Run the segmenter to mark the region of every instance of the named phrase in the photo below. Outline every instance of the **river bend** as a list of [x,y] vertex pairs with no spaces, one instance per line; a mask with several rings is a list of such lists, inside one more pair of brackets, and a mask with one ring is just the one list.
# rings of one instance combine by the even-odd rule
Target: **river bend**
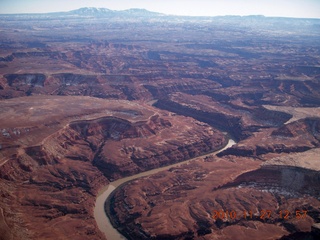
[[176,167],[198,158],[216,154],[234,145],[236,141],[229,139],[228,143],[223,149],[207,154],[174,164],[163,167],[158,168],[143,172],[138,174],[123,178],[119,179],[108,184],[108,185],[101,189],[96,200],[94,211],[94,217],[99,228],[104,234],[108,240],[122,240],[127,238],[122,235],[114,228],[105,212],[104,205],[105,207],[105,202],[111,193],[121,185],[127,182],[138,178],[148,176],[157,173],[161,171],[167,170],[173,167]]

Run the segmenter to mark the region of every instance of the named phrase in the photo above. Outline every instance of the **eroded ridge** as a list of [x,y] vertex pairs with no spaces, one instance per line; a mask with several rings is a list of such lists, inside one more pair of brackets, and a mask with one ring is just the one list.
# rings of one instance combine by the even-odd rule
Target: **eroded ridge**
[[[49,238],[54,235],[58,238],[72,238],[91,239],[92,235],[98,238],[104,238],[96,226],[92,211],[98,191],[110,181],[147,170],[174,163],[218,149],[224,146],[227,140],[222,133],[208,125],[187,117],[173,116],[165,111],[161,111],[142,103],[134,103],[126,101],[106,101],[94,98],[49,96],[47,97],[29,97],[10,99],[0,103],[3,113],[1,117],[3,122],[6,117],[13,117],[11,121],[7,121],[1,127],[1,164],[0,168],[1,188],[1,194],[5,197],[1,205],[5,222],[0,229],[6,233],[6,238],[11,239],[24,237],[35,238]],[[53,223],[57,227],[49,228]],[[11,111],[5,112],[6,108]]]
[[[111,181],[144,171],[209,153],[226,145],[226,139],[220,131],[230,135],[238,144],[216,156],[203,157],[186,165],[134,181],[117,190],[109,203],[112,222],[127,238],[142,239],[287,239],[319,239],[319,203],[318,194],[319,150],[320,84],[319,19],[270,18],[261,16],[181,17],[154,13],[139,9],[118,12],[105,9],[86,8],[64,13],[9,15],[0,15],[1,30],[0,43],[0,238],[15,239],[104,239],[92,215],[96,197]],[[227,218],[214,216],[217,210],[229,213]],[[292,214],[285,220],[286,211]],[[267,217],[260,218],[263,210]]]
[[[118,189],[110,200],[110,216],[114,225],[129,239],[147,239],[151,238],[158,239],[170,237],[174,239],[194,238],[199,239],[236,239],[258,238],[262,232],[266,238],[278,239],[287,236],[298,237],[296,236],[313,237],[319,236],[316,225],[319,221],[320,208],[319,183],[319,118],[299,120],[288,124],[279,128],[264,130],[220,153],[215,157],[211,156],[203,158],[181,167],[171,169],[146,178],[136,180]],[[295,142],[295,148],[290,147],[289,143]],[[304,147],[300,148],[299,141]]]

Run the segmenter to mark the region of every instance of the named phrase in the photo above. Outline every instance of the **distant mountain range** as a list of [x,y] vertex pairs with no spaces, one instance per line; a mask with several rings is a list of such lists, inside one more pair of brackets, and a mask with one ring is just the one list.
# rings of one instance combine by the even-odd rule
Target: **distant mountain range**
[[[279,24],[285,24],[292,27],[296,27],[302,23],[305,25],[315,25],[319,26],[320,19],[301,19],[295,18],[273,17],[266,17],[262,15],[236,16],[238,15],[220,16],[185,16],[169,15],[161,13],[149,11],[145,9],[136,8],[125,10],[111,10],[107,8],[102,8],[87,7],[65,12],[40,13],[18,14],[0,14],[1,19],[10,19],[12,18],[29,20],[44,19],[48,20],[50,19],[81,18],[85,19],[90,18],[112,19],[124,21],[148,20],[151,18],[155,20],[166,21],[205,21],[226,22],[238,24],[261,24],[262,22],[266,22],[277,28]],[[295,20],[293,25],[292,20]]]
[[84,7],[86,8],[82,8],[75,10],[71,10],[73,11],[66,12],[66,14],[87,15],[104,16],[109,15],[127,15],[144,16],[148,17],[153,16],[164,16],[165,14],[158,13],[156,12],[152,12],[145,9],[134,8],[132,9],[116,11],[118,10],[111,10],[107,8],[102,8]]
[[109,17],[126,17],[130,16],[137,17],[154,17],[169,16],[164,14],[150,11],[143,9],[136,8],[125,10],[111,10],[107,8],[103,8],[85,7],[86,8],[82,8],[66,12],[62,12],[40,13],[30,13],[8,14],[0,14],[0,16],[21,16],[25,17],[28,16],[33,18],[36,17],[43,17],[47,18],[54,17]]

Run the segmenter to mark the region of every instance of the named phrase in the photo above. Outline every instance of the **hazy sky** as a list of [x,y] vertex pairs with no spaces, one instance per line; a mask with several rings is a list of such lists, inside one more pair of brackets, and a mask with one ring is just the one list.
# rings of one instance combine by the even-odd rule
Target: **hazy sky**
[[68,11],[83,7],[93,7],[108,8],[114,10],[120,10],[132,8],[144,8],[148,10],[169,14],[199,16],[235,15],[255,15],[276,16],[293,17],[320,18],[320,0],[0,0],[0,13],[28,13],[45,12]]

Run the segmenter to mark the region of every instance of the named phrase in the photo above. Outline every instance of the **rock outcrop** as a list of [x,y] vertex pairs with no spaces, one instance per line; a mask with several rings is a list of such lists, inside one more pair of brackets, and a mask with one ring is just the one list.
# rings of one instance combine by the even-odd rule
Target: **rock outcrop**
[[[44,96],[40,102],[41,97],[26,97],[7,100],[0,103],[2,111],[1,120],[1,159],[0,168],[1,190],[0,194],[5,200],[0,204],[1,214],[1,219],[0,231],[6,239],[42,239],[46,238],[65,239],[103,239],[102,235],[97,228],[92,212],[99,189],[108,184],[112,180],[150,169],[174,163],[221,148],[226,144],[225,136],[208,125],[186,117],[174,116],[164,111],[159,111],[147,105],[122,101],[109,101],[88,97],[70,97]],[[5,120],[14,116],[12,121]]]
[[[0,43],[0,239],[101,239],[105,237],[98,229],[93,216],[94,202],[101,188],[113,180],[208,153],[225,145],[226,139],[220,131],[225,132],[239,143],[216,156],[208,156],[184,166],[131,182],[117,190],[109,203],[113,223],[130,239],[281,239],[319,236],[319,132],[320,102],[319,19],[306,19],[268,18],[263,16],[195,18],[157,14],[138,9],[120,12],[103,9],[85,8],[65,13],[0,15],[1,30]],[[215,210],[229,211],[229,218],[214,217]],[[284,219],[289,210],[290,219]]]
[[[261,162],[253,159],[241,157],[208,157],[178,168],[173,168],[168,171],[158,173],[149,177],[130,182],[116,191],[110,201],[110,213],[114,225],[129,239],[161,239],[165,238],[176,239],[192,238],[197,239],[249,239],[259,238],[263,232],[263,239],[277,239],[289,235],[301,235],[319,236],[318,232],[311,226],[318,222],[320,214],[319,188],[318,184],[319,174],[319,167],[312,166],[314,161],[313,152],[305,151],[304,156],[308,161],[307,168],[299,166],[299,160],[295,161],[296,166],[289,167],[285,165],[269,165],[268,162],[260,167]],[[302,156],[292,154],[293,159]]]
[[286,153],[303,152],[310,149],[314,148],[318,148],[320,145],[320,118],[306,118],[288,124],[276,129],[270,129],[261,131],[254,136],[247,139],[243,141],[238,145],[228,149],[222,153],[219,154],[219,156],[229,155],[258,157],[261,155],[271,153]]

